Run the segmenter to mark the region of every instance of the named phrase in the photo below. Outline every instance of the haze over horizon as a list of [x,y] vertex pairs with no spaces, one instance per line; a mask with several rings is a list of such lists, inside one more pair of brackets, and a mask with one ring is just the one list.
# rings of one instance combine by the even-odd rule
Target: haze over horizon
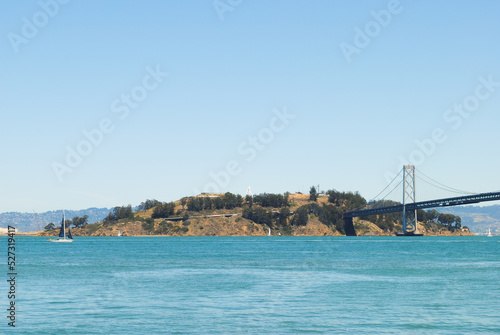
[[499,142],[500,70],[499,3],[494,1],[426,3],[408,0],[353,3],[346,1],[202,1],[132,1],[116,2],[43,0],[3,3],[0,15],[1,82],[0,175],[0,212],[24,212],[136,205],[147,199],[170,201],[206,191],[244,193],[250,184],[253,193],[309,192],[310,186],[319,184],[322,190],[358,191],[369,200],[382,190],[404,164],[415,164],[420,171],[447,186],[479,193],[500,190],[500,156],[495,144]]

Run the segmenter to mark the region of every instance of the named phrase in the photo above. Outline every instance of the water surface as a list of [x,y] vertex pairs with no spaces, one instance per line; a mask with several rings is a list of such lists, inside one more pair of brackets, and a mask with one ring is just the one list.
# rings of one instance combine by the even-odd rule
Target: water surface
[[[338,333],[389,334],[403,333],[414,334],[500,333],[500,239],[483,237],[184,237],[77,237],[72,244],[48,243],[44,237],[17,237],[17,317],[15,330],[7,326],[7,282],[1,285],[4,316],[0,329],[1,333],[34,334],[332,334]],[[7,251],[7,238],[0,238],[0,244]],[[8,272],[4,256],[4,276]]]

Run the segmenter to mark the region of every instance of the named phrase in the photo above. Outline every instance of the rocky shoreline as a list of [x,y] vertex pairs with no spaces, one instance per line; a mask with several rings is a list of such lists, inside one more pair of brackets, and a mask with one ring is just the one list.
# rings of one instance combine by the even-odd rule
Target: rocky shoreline
[[[187,226],[180,222],[166,222],[171,224],[171,228],[169,232],[161,234],[153,234],[147,231],[142,228],[142,222],[138,221],[125,223],[118,223],[113,225],[107,226],[101,223],[90,225],[80,228],[72,228],[72,232],[75,237],[80,236],[118,236],[119,231],[124,236],[267,236],[269,231],[267,226],[258,224],[240,217],[234,217],[226,218],[216,218],[191,220]],[[304,226],[292,227],[288,230],[284,229],[271,229],[271,236],[345,236],[334,230],[322,223],[317,219],[312,219]],[[394,233],[388,233],[384,231],[371,222],[359,220],[356,224],[358,228],[358,236],[394,236]],[[429,231],[422,227],[421,232],[426,236],[475,236],[472,233],[460,231],[453,232],[446,230]],[[21,233],[27,236],[37,236],[56,237],[58,233],[58,229],[50,231],[32,232]],[[367,229],[359,230],[360,225]]]

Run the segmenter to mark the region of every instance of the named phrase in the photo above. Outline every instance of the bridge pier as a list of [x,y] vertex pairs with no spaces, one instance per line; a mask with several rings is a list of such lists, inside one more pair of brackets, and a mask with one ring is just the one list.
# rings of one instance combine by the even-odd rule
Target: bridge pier
[[417,212],[416,208],[412,209],[407,209],[407,203],[415,205],[416,201],[415,182],[415,165],[404,165],[403,170],[403,200],[402,223],[402,233],[397,234],[397,236],[424,236],[418,232],[418,225]]
[[344,229],[347,237],[348,236],[357,236],[353,223],[353,217],[344,217]]
[[422,233],[408,232],[404,233],[405,232],[401,233],[397,233],[396,236],[423,236],[423,234]]

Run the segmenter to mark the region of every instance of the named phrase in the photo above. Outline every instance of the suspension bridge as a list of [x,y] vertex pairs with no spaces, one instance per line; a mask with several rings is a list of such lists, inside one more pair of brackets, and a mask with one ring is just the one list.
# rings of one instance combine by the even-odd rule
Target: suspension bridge
[[[365,208],[349,211],[344,214],[344,228],[347,236],[357,236],[353,223],[353,218],[357,217],[373,215],[379,215],[396,212],[402,212],[402,232],[397,236],[422,236],[418,229],[417,210],[422,209],[453,206],[478,203],[482,202],[500,200],[500,192],[480,193],[480,194],[462,191],[457,189],[446,186],[432,179],[419,171],[422,177],[415,175],[415,166],[411,165],[405,165],[398,175],[390,182],[386,188],[375,197],[376,199],[389,188],[402,175],[402,179],[382,200],[386,198],[402,185],[403,200],[402,204],[378,207],[373,206],[373,202],[369,202]],[[431,200],[416,202],[416,178],[430,185],[447,192],[462,194],[461,196],[447,197]]]

